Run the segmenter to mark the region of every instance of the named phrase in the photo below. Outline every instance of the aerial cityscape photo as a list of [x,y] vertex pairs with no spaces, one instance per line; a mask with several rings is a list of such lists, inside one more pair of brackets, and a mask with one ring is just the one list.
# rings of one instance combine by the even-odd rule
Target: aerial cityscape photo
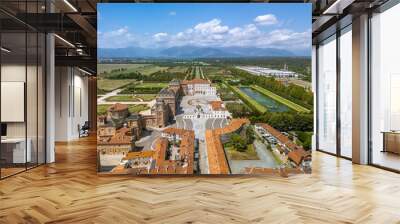
[[311,172],[311,150],[313,127],[313,96],[311,80],[311,4],[265,4],[261,3],[219,4],[123,4],[102,3],[98,6],[97,135],[98,169],[99,173],[144,175],[149,174],[272,174],[284,176]]

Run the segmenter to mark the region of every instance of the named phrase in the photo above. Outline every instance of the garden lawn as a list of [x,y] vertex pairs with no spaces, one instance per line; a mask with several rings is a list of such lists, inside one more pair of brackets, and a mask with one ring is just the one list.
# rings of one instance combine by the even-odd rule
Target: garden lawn
[[157,94],[138,94],[134,96],[141,99],[144,101],[150,101],[156,98]]
[[[150,108],[145,104],[139,104],[135,105],[130,105],[128,106],[129,112],[134,113],[138,113],[145,110],[147,110]],[[112,105],[100,104],[102,105],[97,105],[97,115],[106,115],[107,111],[107,109]]]
[[137,88],[155,88],[159,87],[163,88],[168,86],[168,83],[158,83],[148,82],[144,82],[146,83],[141,83],[135,86]]
[[146,104],[138,104],[136,105],[129,105],[128,108],[130,113],[138,113],[142,111],[144,111],[150,109]]
[[255,150],[253,144],[249,144],[247,147],[247,150],[243,152],[237,151],[233,146],[225,147],[229,160],[259,160],[259,158],[256,151]]
[[135,80],[133,79],[123,79],[119,80],[103,79],[98,79],[97,81],[97,85],[98,89],[101,89],[107,92],[113,91],[113,90],[121,88],[131,83],[135,82]]
[[136,102],[140,101],[139,99],[131,95],[117,95],[115,96],[111,96],[105,99],[105,101],[110,102]]

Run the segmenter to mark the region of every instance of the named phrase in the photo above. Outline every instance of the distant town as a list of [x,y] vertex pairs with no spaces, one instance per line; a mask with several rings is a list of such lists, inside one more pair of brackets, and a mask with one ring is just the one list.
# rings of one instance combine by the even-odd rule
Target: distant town
[[[117,174],[268,174],[286,175],[290,173],[307,173],[311,171],[311,158],[310,151],[312,124],[312,94],[308,85],[308,74],[301,73],[299,68],[290,72],[290,63],[281,63],[281,69],[249,65],[229,65],[220,59],[213,61],[135,61],[106,60],[98,65],[98,140],[99,172]],[[275,63],[270,67],[277,67]]]

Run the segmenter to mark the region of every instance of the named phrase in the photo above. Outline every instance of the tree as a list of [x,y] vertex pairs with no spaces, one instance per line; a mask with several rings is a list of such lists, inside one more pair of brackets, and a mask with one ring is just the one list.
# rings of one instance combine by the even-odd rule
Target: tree
[[242,138],[239,134],[235,133],[233,134],[232,134],[230,138],[232,142],[232,144],[237,151],[243,152],[247,150],[247,145],[245,139]]
[[255,136],[253,128],[249,127],[247,127],[246,132],[247,144],[252,144],[254,141],[255,140]]

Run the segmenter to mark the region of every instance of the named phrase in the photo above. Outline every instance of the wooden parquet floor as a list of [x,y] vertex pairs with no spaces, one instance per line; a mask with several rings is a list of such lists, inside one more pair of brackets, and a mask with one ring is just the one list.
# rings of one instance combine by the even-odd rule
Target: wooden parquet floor
[[297,175],[286,178],[275,176],[249,177],[181,177],[165,178],[118,176],[103,177],[96,174],[96,159],[95,138],[89,138],[81,141],[57,145],[57,163],[40,167],[7,179],[0,181],[0,223],[159,223],[315,223],[400,223],[400,175],[375,168],[366,166],[353,165],[348,161],[317,152],[313,154],[313,175]]

